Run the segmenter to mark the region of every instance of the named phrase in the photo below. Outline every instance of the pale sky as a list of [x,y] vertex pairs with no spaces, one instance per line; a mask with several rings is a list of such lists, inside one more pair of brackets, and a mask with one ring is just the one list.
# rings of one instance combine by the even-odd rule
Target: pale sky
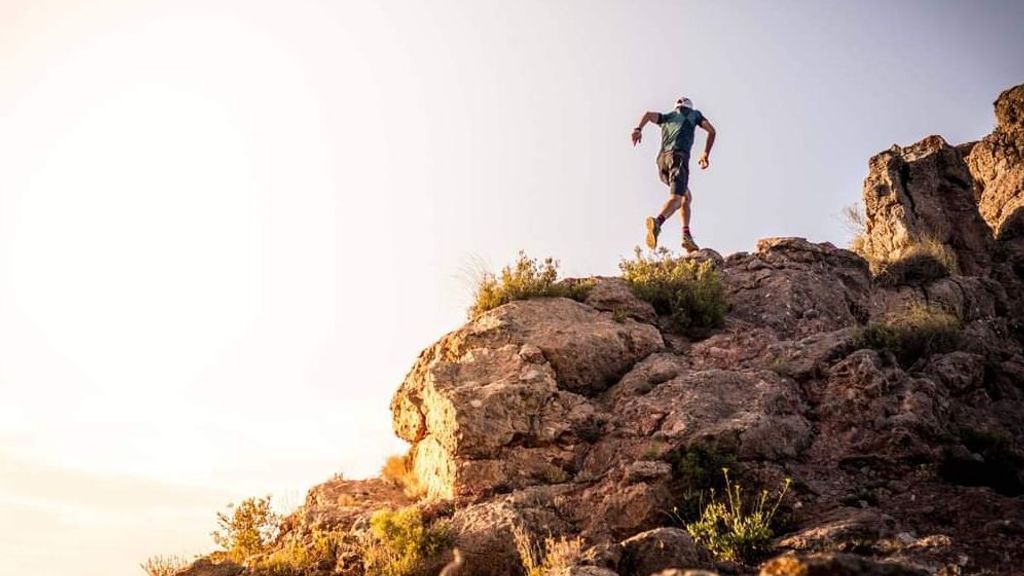
[[[496,270],[519,251],[559,258],[568,275],[610,274],[642,239],[644,217],[654,213],[666,195],[655,170],[656,129],[635,149],[628,132],[646,110],[665,111],[686,94],[720,132],[708,171],[693,170],[694,234],[698,242],[724,253],[751,249],[760,236],[796,235],[843,245],[848,237],[838,213],[858,198],[869,155],[937,132],[954,144],[980,138],[993,128],[992,101],[1002,89],[1024,81],[1024,4],[1019,2],[873,1],[684,2],[680,1],[236,1],[0,0],[0,496],[0,555],[5,573],[99,576],[142,575],[138,564],[150,556],[210,551],[216,511],[231,501],[272,492],[286,509],[300,503],[307,488],[339,472],[355,477],[375,474],[387,455],[405,450],[391,433],[388,401],[420,350],[463,321],[474,269],[481,261]],[[680,240],[677,222],[665,234],[670,247]]]

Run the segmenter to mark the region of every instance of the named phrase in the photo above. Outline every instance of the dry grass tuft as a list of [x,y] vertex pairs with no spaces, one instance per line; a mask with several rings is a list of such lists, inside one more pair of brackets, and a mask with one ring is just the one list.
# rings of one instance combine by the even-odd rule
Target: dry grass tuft
[[513,536],[522,564],[527,576],[541,576],[577,565],[582,557],[583,541],[580,537],[569,538],[564,536],[557,538],[549,536],[544,539],[543,543],[539,543],[533,538],[520,526],[514,526],[513,531]]
[[146,572],[148,576],[172,576],[186,569],[191,563],[191,561],[181,556],[163,556],[160,555],[149,558],[139,566]]
[[418,499],[422,497],[426,491],[412,467],[412,459],[411,454],[406,456],[398,455],[389,456],[381,472],[382,477],[396,486],[403,488],[405,495],[414,499]]

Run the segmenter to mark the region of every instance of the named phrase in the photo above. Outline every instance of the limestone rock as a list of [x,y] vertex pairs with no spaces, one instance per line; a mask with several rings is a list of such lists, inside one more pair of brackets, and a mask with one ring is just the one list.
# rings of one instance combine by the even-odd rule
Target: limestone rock
[[584,303],[598,310],[610,312],[623,318],[628,317],[651,324],[657,324],[657,315],[652,305],[634,295],[628,283],[620,278],[597,278],[595,284],[586,297]]
[[695,568],[707,563],[708,559],[696,545],[686,531],[675,528],[659,528],[639,534],[622,542],[623,554],[617,571],[623,576],[644,576],[667,568]]
[[824,331],[831,331],[857,324],[866,317],[869,286],[867,262],[851,252],[835,248],[830,243],[814,244],[800,238],[771,238],[759,241],[757,253],[750,255],[736,255],[728,259],[723,270],[723,278],[728,290],[732,316],[754,325],[770,328],[782,338],[801,337]]
[[923,239],[930,239],[951,247],[956,254],[961,273],[972,275],[984,275],[991,267],[994,246],[990,229],[979,214],[972,189],[972,177],[958,150],[948,144],[940,136],[930,136],[909,147],[896,146],[871,158],[869,162],[869,173],[863,185],[863,197],[866,209],[867,227],[864,248],[866,252],[890,259],[898,259],[905,247]]
[[933,439],[950,434],[949,395],[944,388],[925,378],[909,376],[898,367],[884,364],[876,351],[859,350],[833,366],[823,394],[824,401],[817,410],[821,433],[818,437],[815,455],[824,460],[859,455],[889,456],[894,458],[935,460],[940,457],[941,448]]
[[966,161],[974,180],[974,192],[981,215],[1000,239],[1008,239],[1024,234],[1024,143],[1024,83],[1003,92],[994,103],[997,122],[995,130],[974,146],[966,157]]
[[710,443],[741,458],[773,459],[797,456],[810,441],[812,433],[810,425],[802,414],[804,407],[796,390],[775,373],[766,370],[740,372],[720,370],[705,370],[681,375],[658,386],[645,395],[621,400],[614,408],[623,431],[639,436],[647,436],[675,445],[685,445],[695,442]]

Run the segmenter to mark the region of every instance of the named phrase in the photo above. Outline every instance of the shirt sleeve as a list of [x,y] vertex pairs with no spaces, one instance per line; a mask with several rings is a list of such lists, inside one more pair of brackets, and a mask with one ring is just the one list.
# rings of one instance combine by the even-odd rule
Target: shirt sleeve
[[696,111],[696,126],[699,126],[698,127],[703,123],[706,118],[700,111]]
[[658,113],[655,122],[655,124],[660,125],[662,124],[664,115],[662,113]]

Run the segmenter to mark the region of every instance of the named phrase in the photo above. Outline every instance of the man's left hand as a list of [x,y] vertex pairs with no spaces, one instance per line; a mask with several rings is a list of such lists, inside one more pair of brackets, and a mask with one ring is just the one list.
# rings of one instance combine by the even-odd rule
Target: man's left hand
[[698,161],[698,165],[699,165],[701,169],[707,169],[709,165],[709,158],[706,152],[701,155]]

